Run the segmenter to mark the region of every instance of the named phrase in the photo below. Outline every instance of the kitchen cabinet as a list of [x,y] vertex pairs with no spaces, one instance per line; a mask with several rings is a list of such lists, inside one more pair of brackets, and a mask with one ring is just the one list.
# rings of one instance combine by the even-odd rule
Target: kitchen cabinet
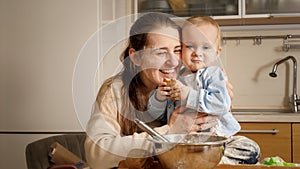
[[280,16],[287,16],[298,15],[299,17],[300,11],[300,4],[298,0],[244,0],[243,7],[243,17],[261,17]]
[[[300,4],[298,0],[221,0],[223,1],[217,0],[154,0],[150,1],[146,0],[134,0],[134,4],[135,12],[163,12],[173,14],[180,17],[187,17],[195,15],[206,15],[211,16],[218,21],[220,25],[248,25],[271,24],[299,24],[300,16]],[[171,2],[175,2],[173,6]]]
[[293,135],[292,133],[293,148],[292,153],[293,151],[293,162],[296,163],[300,163],[300,123],[293,123],[292,126],[292,131]]
[[261,160],[267,157],[276,156],[278,156],[282,158],[286,161],[288,162],[292,162],[292,138],[291,123],[252,123],[242,122],[241,125],[241,132],[238,133],[238,135],[242,135],[254,140],[255,141],[259,144],[261,151]]
[[221,0],[223,1],[217,0],[151,0],[153,1],[145,0],[135,0],[136,6],[138,12],[163,12],[172,14],[183,17],[188,17],[194,15],[207,15],[212,16],[216,18],[245,18],[279,16],[300,16],[300,4],[298,0]]
[[217,17],[236,18],[241,17],[241,0],[221,0],[223,1],[217,0],[151,0],[153,1],[145,0],[135,0],[137,4],[138,10],[138,12],[163,12],[173,14],[177,16],[184,17],[188,17],[194,15],[207,15]]

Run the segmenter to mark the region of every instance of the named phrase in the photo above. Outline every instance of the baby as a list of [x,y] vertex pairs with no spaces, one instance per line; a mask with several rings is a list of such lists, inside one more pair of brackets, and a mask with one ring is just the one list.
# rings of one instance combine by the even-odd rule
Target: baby
[[[237,133],[240,129],[240,125],[230,112],[231,100],[226,85],[226,77],[223,72],[219,60],[219,56],[221,52],[221,32],[218,24],[212,18],[205,16],[196,16],[187,19],[188,22],[183,25],[182,34],[182,39],[183,43],[182,50],[182,57],[181,59],[184,65],[183,69],[180,71],[178,79],[166,80],[163,81],[173,81],[169,85],[165,82],[160,86],[157,89],[150,98],[148,104],[148,113],[158,117],[158,114],[163,113],[166,108],[167,102],[170,99],[175,102],[175,106],[184,106],[195,112],[203,112],[212,115],[218,116],[218,125],[209,130],[217,135],[229,137]],[[171,114],[167,114],[168,120]]]

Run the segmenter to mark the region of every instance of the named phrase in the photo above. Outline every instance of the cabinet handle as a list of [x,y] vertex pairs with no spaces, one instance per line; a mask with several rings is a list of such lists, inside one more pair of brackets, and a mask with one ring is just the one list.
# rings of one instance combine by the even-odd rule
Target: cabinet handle
[[267,134],[276,134],[280,131],[276,129],[271,129],[273,130],[240,130],[239,133],[252,133]]

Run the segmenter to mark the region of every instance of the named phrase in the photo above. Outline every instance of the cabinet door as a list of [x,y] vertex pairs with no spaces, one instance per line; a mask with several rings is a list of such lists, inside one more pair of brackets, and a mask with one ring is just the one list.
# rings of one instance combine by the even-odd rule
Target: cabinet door
[[248,16],[255,17],[260,17],[258,16],[267,17],[273,15],[273,16],[280,15],[278,16],[284,15],[289,16],[296,15],[300,16],[300,5],[299,0],[245,0],[245,6],[243,12],[244,17]]
[[300,163],[300,123],[295,123],[291,126],[293,126],[292,128],[293,132],[292,130],[293,134],[293,162],[296,163]]
[[287,162],[291,162],[291,124],[289,123],[240,123],[242,128],[241,132],[238,133],[238,135],[242,135],[254,140],[255,141],[259,144],[261,151],[261,157],[260,159],[262,160],[267,157],[278,156],[282,158]]
[[183,17],[187,17],[195,15],[204,15],[229,18],[237,18],[241,16],[241,0],[135,0],[136,6],[138,12],[163,12],[173,14],[177,16]]

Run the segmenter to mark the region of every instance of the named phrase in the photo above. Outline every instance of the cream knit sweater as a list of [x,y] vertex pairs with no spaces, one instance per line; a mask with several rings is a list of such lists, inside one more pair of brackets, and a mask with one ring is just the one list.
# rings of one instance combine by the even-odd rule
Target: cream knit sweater
[[[120,161],[125,159],[130,151],[130,150],[135,149],[140,149],[147,150],[151,152],[153,151],[153,145],[146,139],[150,136],[145,132],[139,133],[134,133],[133,135],[125,136],[120,135],[120,126],[118,122],[118,118],[120,115],[121,99],[125,99],[121,95],[121,88],[123,83],[120,78],[112,80],[112,83],[104,84],[98,94],[98,98],[93,106],[93,110],[89,121],[86,130],[87,134],[87,138],[85,144],[86,157],[88,162],[92,169],[105,169],[110,168],[117,167]],[[169,125],[165,125],[154,129],[161,134],[166,134],[169,129]]]

